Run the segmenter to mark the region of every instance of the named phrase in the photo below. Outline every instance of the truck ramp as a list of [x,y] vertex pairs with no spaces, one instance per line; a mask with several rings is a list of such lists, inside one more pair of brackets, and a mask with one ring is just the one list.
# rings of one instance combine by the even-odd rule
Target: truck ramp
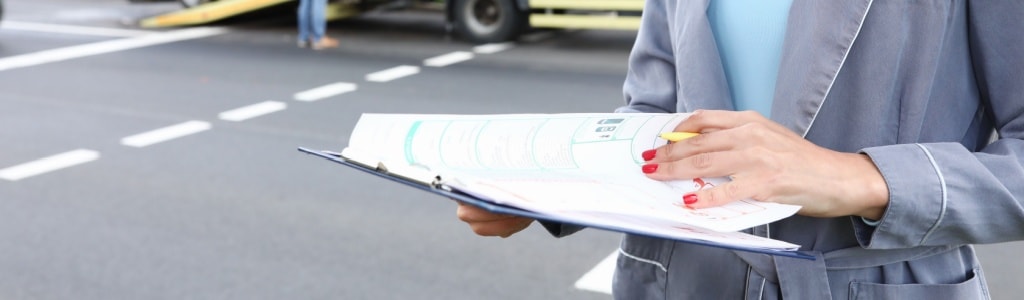
[[[289,2],[293,2],[297,0],[221,0],[148,18],[141,21],[140,26],[146,28],[156,28],[188,26],[206,24],[235,16],[268,8]],[[336,3],[329,3],[326,13],[327,20],[335,20],[354,16],[360,13],[355,6]]]

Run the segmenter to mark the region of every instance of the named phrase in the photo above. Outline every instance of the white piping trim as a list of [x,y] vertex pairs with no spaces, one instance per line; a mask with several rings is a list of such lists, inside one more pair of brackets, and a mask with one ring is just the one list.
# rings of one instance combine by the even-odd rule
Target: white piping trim
[[838,69],[833,76],[833,78],[828,87],[823,98],[809,124],[802,135],[802,137],[806,137],[814,123],[825,101],[830,93],[831,89],[834,85],[839,73],[842,69],[849,54],[860,33],[867,15],[873,3],[873,0],[868,0],[867,7],[861,19],[852,41],[851,42],[843,56]]
[[762,281],[759,294],[758,299],[764,299],[764,287],[766,283],[766,278],[763,278]]
[[928,238],[938,227],[941,223],[946,212],[947,204],[947,189],[944,177],[931,153],[923,144],[915,144],[924,151],[938,176],[941,186],[942,201],[941,202],[941,210],[937,219],[930,229],[924,235],[920,243],[923,245]]
[[663,272],[667,272],[667,268],[662,264],[659,262],[647,259],[641,258],[626,252],[623,249],[619,248],[618,251],[620,254],[632,259],[642,262],[654,265],[660,268]]
[[[764,289],[766,282],[766,278],[762,278],[758,299],[764,299]],[[765,238],[769,238],[770,240],[770,226],[769,224],[765,224],[766,233]]]

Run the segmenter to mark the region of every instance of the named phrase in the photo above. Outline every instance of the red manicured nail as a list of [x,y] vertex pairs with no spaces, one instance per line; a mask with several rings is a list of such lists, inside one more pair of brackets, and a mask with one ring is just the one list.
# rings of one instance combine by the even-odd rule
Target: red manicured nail
[[656,150],[652,149],[651,150],[647,150],[643,152],[642,153],[642,158],[645,160],[643,161],[648,161],[652,160],[655,156],[656,154]]
[[690,193],[683,196],[683,198],[684,204],[688,205],[696,203],[698,200],[698,199],[697,195],[693,193]]
[[646,164],[642,166],[642,171],[647,174],[654,173],[658,168],[658,164]]

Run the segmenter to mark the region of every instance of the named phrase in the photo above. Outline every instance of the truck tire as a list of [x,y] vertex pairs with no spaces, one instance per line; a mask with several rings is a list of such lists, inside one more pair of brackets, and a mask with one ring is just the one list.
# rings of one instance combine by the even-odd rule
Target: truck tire
[[214,0],[179,0],[183,7],[188,8],[196,7],[197,6],[216,1]]
[[488,43],[506,41],[516,38],[526,26],[528,13],[518,9],[514,0],[455,0],[453,9],[456,32],[462,37],[471,41]]

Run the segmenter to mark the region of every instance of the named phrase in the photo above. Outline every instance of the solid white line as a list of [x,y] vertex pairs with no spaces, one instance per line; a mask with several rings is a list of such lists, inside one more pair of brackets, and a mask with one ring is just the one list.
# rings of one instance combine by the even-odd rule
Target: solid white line
[[191,28],[130,38],[107,41],[81,45],[36,52],[22,55],[0,58],[0,71],[26,67],[96,55],[180,41],[201,38],[226,33],[227,29],[217,28]]
[[227,111],[221,112],[218,116],[221,120],[238,122],[286,109],[287,105],[286,103],[275,101],[266,101],[263,102],[243,107]]
[[95,27],[77,26],[57,24],[35,23],[28,22],[4,21],[0,24],[0,28],[27,31],[47,32],[52,33],[70,34],[111,37],[134,37],[158,33],[153,31],[130,30],[124,29]]
[[432,67],[443,67],[472,59],[475,55],[471,52],[459,51],[454,52],[438,56],[424,60],[424,65]]
[[121,144],[126,146],[137,147],[139,148],[174,139],[204,131],[209,130],[212,126],[207,122],[194,120],[178,124],[126,137],[121,139]]
[[612,281],[618,255],[618,251],[615,251],[595,266],[592,270],[585,274],[578,280],[576,281],[575,286],[578,289],[602,293],[608,294],[612,294]]
[[473,51],[479,54],[491,54],[503,51],[512,47],[514,44],[510,42],[504,43],[494,43],[481,45],[473,47]]
[[376,72],[366,75],[366,80],[373,82],[386,82],[419,73],[420,69],[419,67],[406,65],[396,67]]
[[84,149],[79,149],[43,158],[30,162],[0,170],[0,179],[15,181],[53,171],[93,161],[99,158],[100,153],[96,151]]
[[357,91],[357,85],[352,83],[342,82],[338,82],[297,93],[293,96],[294,100],[308,102],[317,101],[326,98],[350,92]]

